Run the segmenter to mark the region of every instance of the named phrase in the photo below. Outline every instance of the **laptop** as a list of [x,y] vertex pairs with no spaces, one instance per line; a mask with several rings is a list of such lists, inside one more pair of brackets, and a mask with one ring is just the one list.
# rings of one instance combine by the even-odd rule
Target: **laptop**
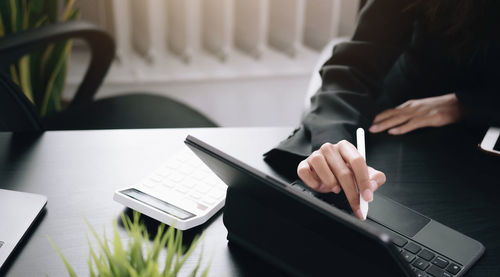
[[184,142],[206,165],[228,185],[223,221],[228,231],[229,245],[247,250],[293,276],[322,276],[335,274],[337,276],[422,276],[442,277],[463,276],[484,253],[485,247],[479,242],[413,210],[379,194],[375,195],[371,204],[367,220],[363,222],[353,216],[346,203],[345,196],[332,194],[320,195],[311,191],[301,182],[288,183],[264,173],[192,136],[188,136]]
[[39,217],[47,202],[47,198],[41,195],[29,193],[0,189],[0,217],[1,221],[0,230],[0,270],[4,269],[3,267],[6,262],[33,224],[35,220]]

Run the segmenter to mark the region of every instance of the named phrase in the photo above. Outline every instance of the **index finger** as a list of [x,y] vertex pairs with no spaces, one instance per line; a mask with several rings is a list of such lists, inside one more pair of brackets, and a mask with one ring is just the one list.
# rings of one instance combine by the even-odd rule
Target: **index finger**
[[373,124],[376,124],[390,117],[399,112],[399,110],[395,109],[387,109],[376,115],[373,121]]
[[[339,151],[343,159],[351,166],[351,170],[353,171],[357,185],[358,185],[359,191],[362,194],[366,201],[371,201],[372,199],[372,192],[367,194],[371,194],[371,195],[366,195],[365,190],[371,190],[370,180],[369,176],[368,167],[364,158],[352,144],[346,141],[339,142]],[[365,199],[370,197],[371,199]]]

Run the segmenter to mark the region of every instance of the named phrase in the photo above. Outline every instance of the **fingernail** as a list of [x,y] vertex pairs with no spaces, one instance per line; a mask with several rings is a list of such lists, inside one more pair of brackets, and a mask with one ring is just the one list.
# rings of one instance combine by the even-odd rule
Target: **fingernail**
[[359,219],[364,220],[363,217],[362,213],[360,209],[357,209],[355,212],[355,214]]
[[399,134],[400,130],[397,128],[392,128],[394,129],[390,129],[388,132],[388,133],[393,134]]
[[370,184],[372,191],[375,191],[378,187],[378,185],[376,181],[372,180],[371,179]]
[[373,200],[373,194],[372,190],[368,189],[367,189],[363,191],[362,196],[364,200],[368,202],[372,202]]
[[370,132],[377,132],[379,130],[379,126],[377,125],[372,125],[369,129]]
[[333,187],[332,192],[336,193],[334,194],[339,194],[341,189],[340,190],[340,186],[339,185],[335,185],[337,186]]

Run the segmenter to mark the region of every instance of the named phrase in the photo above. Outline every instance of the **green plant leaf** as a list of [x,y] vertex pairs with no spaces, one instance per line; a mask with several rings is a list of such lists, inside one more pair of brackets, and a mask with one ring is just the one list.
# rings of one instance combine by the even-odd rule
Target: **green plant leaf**
[[170,275],[170,271],[172,267],[172,263],[175,255],[175,250],[174,245],[175,247],[174,235],[175,229],[171,228],[167,231],[168,238],[167,241],[167,254],[166,258],[165,267],[163,275],[165,276],[169,276]]
[[[96,240],[99,246],[97,254],[93,247],[87,234],[87,241],[89,248],[89,258],[87,262],[90,277],[113,277],[117,276],[142,277],[177,276],[188,257],[192,254],[198,243],[201,237],[196,237],[191,243],[185,253],[182,243],[182,231],[174,229],[171,225],[165,232],[165,224],[160,225],[152,242],[147,239],[149,235],[144,224],[139,218],[140,214],[135,212],[132,219],[122,214],[121,219],[126,232],[129,238],[126,249],[119,235],[116,220],[113,224],[113,231],[112,242],[109,241],[104,229],[102,237],[98,235],[96,231],[89,223],[87,219],[85,219],[93,236]],[[164,250],[164,245],[167,245],[167,263],[172,263],[172,259],[175,259],[174,269],[166,265],[161,272],[159,258],[158,250]],[[189,276],[196,276],[201,268],[203,249],[199,259],[195,268],[190,272]],[[52,241],[51,242],[59,253],[71,276],[76,276],[70,265],[65,259]],[[200,275],[207,276],[209,268],[208,265]],[[146,255],[141,255],[144,250]]]
[[59,9],[58,4],[58,0],[45,0],[44,3],[44,15],[45,13],[48,17],[50,23],[54,23],[57,22],[58,18],[58,13]]
[[5,35],[6,32],[3,20],[3,17],[0,11],[0,37],[6,36]]
[[203,277],[209,276],[208,275],[208,273],[210,269],[210,265],[211,264],[207,265],[207,267],[205,268],[200,276]]
[[9,0],[10,12],[10,21],[11,19],[10,26],[11,32],[17,32],[18,29],[19,31],[18,24],[18,8],[17,1],[15,0]]
[[19,84],[22,90],[29,100],[33,103],[34,103],[34,99],[32,91],[31,79],[30,70],[30,55],[26,55],[20,59],[18,64],[19,72]]
[[61,89],[64,85],[59,84],[61,83],[56,83],[60,73],[66,75],[66,66],[67,58],[71,49],[71,41],[67,41],[64,46],[61,52],[54,51],[53,54],[56,56],[53,58],[56,62],[54,69],[50,75],[47,84],[43,101],[41,104],[40,112],[43,117],[53,111],[58,109],[58,105],[60,102],[60,98],[62,93]]
[[16,66],[15,65],[11,65],[10,68],[10,73],[12,78],[15,83],[19,85],[19,79]]
[[47,237],[49,241],[52,246],[56,251],[59,255],[63,262],[68,272],[71,277],[75,277],[77,276],[73,269],[61,251],[57,246],[52,240],[50,237]]

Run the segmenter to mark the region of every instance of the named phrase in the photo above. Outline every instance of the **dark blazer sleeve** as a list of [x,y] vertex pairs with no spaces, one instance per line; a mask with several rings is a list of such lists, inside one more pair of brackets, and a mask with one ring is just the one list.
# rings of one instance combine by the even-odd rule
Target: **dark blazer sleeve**
[[311,99],[311,107],[302,122],[301,126],[275,148],[264,154],[266,162],[276,169],[284,173],[295,174],[298,163],[326,142],[335,143],[343,139],[352,140],[357,127],[368,127],[378,110],[376,102],[382,90],[383,81],[387,73],[404,50],[408,47],[412,34],[416,11],[410,7],[412,0],[372,0],[367,2],[360,13],[355,33],[349,42],[341,43],[334,47],[331,58],[325,63],[320,71],[322,79],[322,87]]
[[465,107],[466,111],[465,121],[470,124],[476,126],[500,126],[500,89],[498,85],[498,80],[500,80],[500,72],[498,69],[498,64],[500,61],[500,42],[499,42],[487,53],[483,55],[488,58],[483,58],[477,71],[477,78],[473,79],[475,84],[474,86],[457,90],[455,93],[460,103]]

